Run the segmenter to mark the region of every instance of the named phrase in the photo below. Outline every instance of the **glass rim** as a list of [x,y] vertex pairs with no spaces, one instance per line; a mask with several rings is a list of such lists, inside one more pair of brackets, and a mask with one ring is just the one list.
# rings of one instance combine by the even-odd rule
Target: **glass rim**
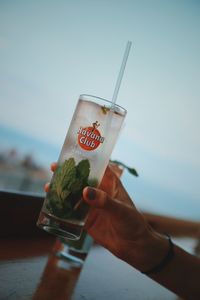
[[[82,97],[90,97],[105,101],[106,102],[112,105],[113,105],[113,102],[111,101],[97,96],[89,94],[80,94],[79,99]],[[115,103],[114,102],[114,107],[117,107],[123,110],[124,112],[125,115],[127,112],[127,110],[123,107],[122,106]]]

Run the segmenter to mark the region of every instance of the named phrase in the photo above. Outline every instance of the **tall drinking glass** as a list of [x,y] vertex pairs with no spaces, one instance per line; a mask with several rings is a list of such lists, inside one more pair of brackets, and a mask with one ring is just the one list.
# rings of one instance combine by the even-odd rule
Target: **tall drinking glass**
[[89,186],[98,187],[101,181],[120,130],[126,114],[126,110],[118,105],[101,98],[89,95],[81,95],[78,102],[65,140],[58,161],[58,166],[52,178],[49,191],[46,196],[37,224],[40,227],[49,232],[58,236],[74,240],[79,239],[82,230],[86,220],[89,207],[82,198],[82,192],[85,186]]

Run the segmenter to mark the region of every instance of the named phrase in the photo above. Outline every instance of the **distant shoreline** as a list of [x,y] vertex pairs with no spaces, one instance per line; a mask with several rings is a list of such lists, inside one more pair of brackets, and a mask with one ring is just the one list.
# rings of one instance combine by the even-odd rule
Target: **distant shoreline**
[[17,149],[23,155],[28,153],[30,154],[34,157],[37,162],[43,166],[49,166],[52,161],[57,161],[59,154],[60,149],[54,145],[31,136],[13,128],[7,126],[0,123],[0,152],[13,148]]

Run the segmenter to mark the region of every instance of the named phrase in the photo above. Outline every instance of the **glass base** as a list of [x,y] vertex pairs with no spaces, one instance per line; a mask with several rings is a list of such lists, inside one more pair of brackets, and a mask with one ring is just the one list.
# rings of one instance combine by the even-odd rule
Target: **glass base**
[[46,213],[42,211],[37,222],[37,226],[44,230],[61,238],[65,238],[71,240],[79,240],[83,228],[84,227],[79,225],[70,223],[62,220]]
[[73,251],[68,250],[67,252],[66,249],[64,250],[56,253],[57,257],[61,258],[74,263],[75,265],[80,266],[84,264],[85,259],[87,255],[82,255],[82,257],[77,254],[76,251],[74,254]]
[[67,247],[69,247],[71,251],[82,254],[87,254],[92,246],[93,242],[93,240],[91,236],[87,234],[87,233],[84,229],[82,232],[79,240],[72,240],[60,239],[64,247],[64,250]]

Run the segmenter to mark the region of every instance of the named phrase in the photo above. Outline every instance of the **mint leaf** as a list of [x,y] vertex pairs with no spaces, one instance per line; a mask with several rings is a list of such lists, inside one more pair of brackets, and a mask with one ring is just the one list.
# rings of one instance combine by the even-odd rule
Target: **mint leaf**
[[82,189],[83,183],[82,184],[82,180],[81,178],[77,178],[73,180],[69,183],[68,188],[72,193],[75,193],[81,189]]
[[48,197],[49,203],[48,208],[52,214],[53,214],[57,215],[57,211],[62,210],[62,203],[59,198],[56,192],[55,191],[51,191],[48,193]]
[[87,159],[80,161],[78,165],[77,166],[77,176],[81,178],[83,180],[87,180],[89,176],[90,170],[90,164],[88,159]]
[[134,168],[126,167],[128,171],[128,172],[137,177],[139,176],[137,172]]
[[86,207],[82,204],[80,208],[76,209],[76,205],[80,200],[82,196],[82,191],[85,186],[88,185],[88,179],[90,171],[90,165],[89,160],[86,159],[79,162],[77,166],[76,166],[74,158],[70,158],[65,161],[62,165],[58,166],[54,174],[53,180],[50,186],[50,191],[47,195],[48,203],[46,207],[51,213],[60,218],[70,218],[81,215],[85,214],[82,212],[83,206],[85,211]]
[[60,174],[61,173],[59,180],[60,180],[60,183],[63,189],[68,186],[68,185],[76,176],[76,171],[75,162],[74,158],[71,158],[67,160],[66,159],[62,166],[61,170]]
[[70,181],[74,179],[76,175],[75,161],[73,158],[69,158],[71,159],[66,160],[62,165],[57,168],[54,175],[53,188],[54,189],[56,190],[60,198],[63,198],[63,195],[62,197],[63,190],[67,189],[68,191],[68,185],[70,182]]
[[48,199],[49,201],[46,207],[50,212],[52,214],[60,218],[66,218],[70,216],[72,212],[72,208],[69,202],[67,201],[61,201],[56,192],[54,191],[52,191],[48,193]]
[[61,195],[61,198],[63,201],[69,196],[70,192],[69,190],[63,190],[60,195]]

